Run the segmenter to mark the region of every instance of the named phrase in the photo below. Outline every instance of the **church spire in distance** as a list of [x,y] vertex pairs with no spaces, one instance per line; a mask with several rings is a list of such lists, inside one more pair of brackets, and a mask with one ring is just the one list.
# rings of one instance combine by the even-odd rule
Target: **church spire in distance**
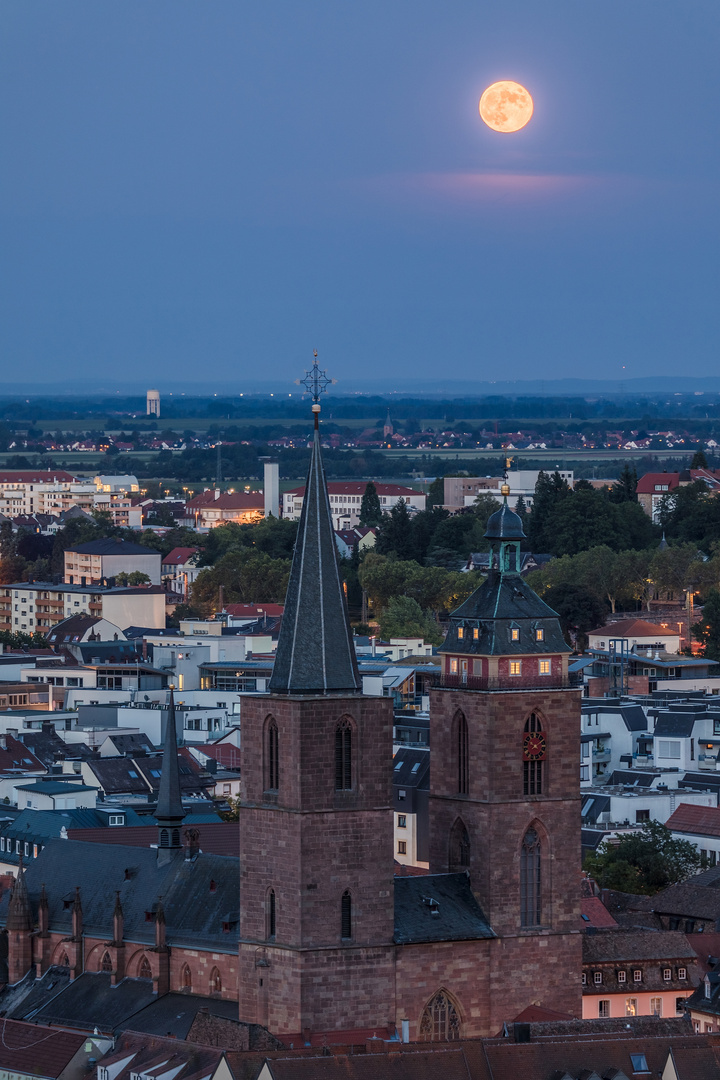
[[316,351],[312,368],[300,383],[313,399],[314,428],[311,458],[273,672],[269,685],[270,693],[302,694],[357,693],[361,687],[343,587],[340,575],[326,480],[323,467],[319,432],[320,396],[333,381],[319,368]]

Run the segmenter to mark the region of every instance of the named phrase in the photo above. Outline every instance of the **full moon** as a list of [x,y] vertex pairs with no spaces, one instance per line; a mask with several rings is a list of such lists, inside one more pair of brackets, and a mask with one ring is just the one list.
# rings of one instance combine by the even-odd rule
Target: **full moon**
[[521,85],[513,81],[500,81],[492,84],[483,93],[479,103],[479,113],[486,125],[499,132],[510,133],[520,130],[529,122],[533,113],[533,100],[528,91]]

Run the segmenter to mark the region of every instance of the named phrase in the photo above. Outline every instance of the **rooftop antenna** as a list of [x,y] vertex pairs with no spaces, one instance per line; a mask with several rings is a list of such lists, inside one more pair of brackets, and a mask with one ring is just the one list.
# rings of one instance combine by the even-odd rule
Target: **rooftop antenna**
[[318,431],[320,407],[319,400],[322,393],[327,391],[327,385],[333,385],[338,381],[328,377],[325,370],[319,368],[316,349],[313,353],[314,359],[311,371],[306,371],[304,379],[295,380],[296,385],[304,385],[303,397],[309,393],[313,400],[312,411],[314,415],[314,428]]

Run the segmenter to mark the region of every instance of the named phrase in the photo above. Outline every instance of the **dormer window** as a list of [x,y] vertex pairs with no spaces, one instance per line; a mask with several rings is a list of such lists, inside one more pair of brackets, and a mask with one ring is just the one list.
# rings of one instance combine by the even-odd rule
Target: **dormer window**
[[460,641],[464,638],[464,629],[461,625],[457,629],[457,636]]
[[510,633],[511,641],[515,642],[520,640],[520,632],[519,628],[512,627]]
[[535,638],[536,642],[540,642],[544,641],[544,628],[536,628],[535,633]]
[[478,640],[479,638],[479,628],[475,627],[474,629],[473,627],[473,640]]

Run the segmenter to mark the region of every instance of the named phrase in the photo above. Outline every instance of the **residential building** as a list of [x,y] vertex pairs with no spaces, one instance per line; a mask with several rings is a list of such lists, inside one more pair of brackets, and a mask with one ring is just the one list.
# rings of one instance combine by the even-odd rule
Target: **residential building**
[[357,553],[366,551],[374,547],[378,529],[365,526],[357,526],[353,528],[335,531],[335,539],[340,557],[346,559],[350,559]]
[[648,717],[640,704],[626,699],[595,699],[582,705],[582,718],[580,774],[581,786],[598,783],[623,766],[646,764],[651,759],[652,737],[648,732]]
[[394,809],[395,861],[403,865],[429,868],[429,807],[430,785],[430,750],[403,747],[396,750],[393,762],[393,797]]
[[[505,484],[509,485],[508,505],[514,508],[521,496],[527,506],[531,507],[540,470],[516,470],[507,472],[507,477],[444,477],[444,506],[452,511],[471,506],[479,494],[487,494],[501,501],[505,494],[503,489]],[[573,470],[557,469],[546,469],[546,473],[553,474],[556,470],[572,489],[574,482],[574,474]]]
[[175,593],[185,598],[189,597],[190,591],[200,569],[195,565],[196,557],[199,551],[198,547],[183,547],[175,548],[162,558],[162,564],[161,571],[163,584],[168,591]]
[[659,785],[665,774],[649,773],[641,776],[632,776],[632,783],[624,784],[620,781],[624,774],[613,774],[610,778],[610,783],[584,788],[582,795],[582,825],[604,827],[606,832],[624,831],[628,827],[641,826],[644,822],[653,820],[665,824],[676,809],[681,800],[700,808],[716,807],[717,793],[683,790],[681,797],[677,789]]
[[653,521],[657,521],[659,512],[663,499],[678,487],[680,482],[680,472],[671,472],[669,473],[648,473],[639,478],[636,490],[637,500],[644,510]]
[[678,654],[680,650],[680,634],[673,628],[674,624],[663,624],[650,623],[641,619],[626,619],[611,623],[588,633],[588,645],[590,650],[606,651],[610,641],[620,640],[626,644],[628,651],[634,650],[639,654],[643,651],[658,651],[669,654]]
[[609,930],[583,936],[583,1019],[643,1016],[673,1017],[684,1014],[685,1003],[701,976],[696,954],[684,934],[679,932],[619,931]]
[[152,628],[165,626],[165,594],[160,586],[117,587],[59,584],[44,582],[22,582],[0,588],[0,630],[44,633],[72,615],[87,614],[100,617],[124,629],[130,626],[140,626]]
[[695,846],[706,865],[715,866],[720,858],[720,808],[716,806],[705,807],[681,802],[665,823],[676,839],[686,840]]
[[185,516],[180,523],[199,529],[210,529],[229,522],[240,524],[251,524],[260,521],[264,516],[264,497],[262,492],[222,492],[217,489],[207,489],[186,502]]
[[128,574],[138,572],[146,574],[152,585],[160,585],[162,556],[159,551],[115,537],[110,537],[81,544],[64,551],[64,580],[66,584],[88,585],[99,584],[107,584],[112,581],[121,573]]
[[[367,485],[367,481],[333,481],[327,483],[333,529],[339,531],[353,529],[360,524],[360,509]],[[376,482],[375,485],[383,513],[388,515],[402,498],[410,511],[423,511],[426,506],[426,494],[420,491],[400,485]],[[302,486],[283,492],[283,517],[292,520],[300,519],[306,488]]]
[[30,1023],[5,1018],[2,1025],[2,1049],[0,1053],[0,1066],[4,1078],[8,1080],[75,1080],[88,1075],[96,1060],[102,1057],[112,1046],[112,1040],[96,1035],[89,1035],[34,1021]]

